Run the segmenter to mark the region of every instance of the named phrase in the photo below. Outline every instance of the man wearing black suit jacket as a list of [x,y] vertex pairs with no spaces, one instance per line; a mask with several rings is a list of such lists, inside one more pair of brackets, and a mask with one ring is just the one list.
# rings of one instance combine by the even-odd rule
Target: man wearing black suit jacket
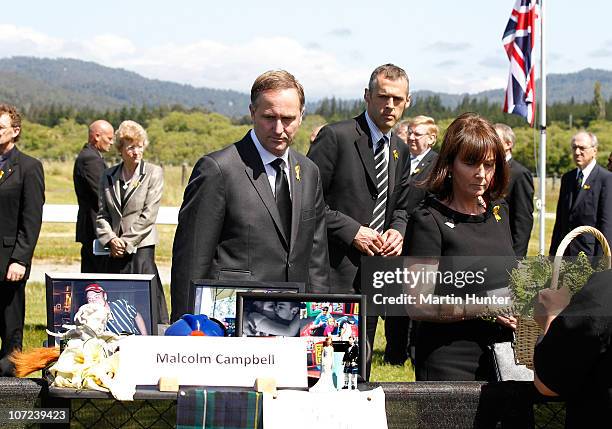
[[[437,159],[437,154],[432,148],[436,143],[439,130],[433,118],[427,116],[419,115],[407,122],[406,139],[410,154],[410,175],[408,181],[409,186],[406,201],[406,211],[408,215],[424,200],[427,194],[425,183]],[[386,317],[385,322],[385,335],[387,339],[384,356],[384,362],[396,365],[403,365],[409,354],[414,358],[414,350],[410,350],[416,331],[416,323],[408,317],[401,317]]]
[[[326,217],[331,269],[331,288],[334,293],[360,293],[360,265],[362,256],[395,256],[401,253],[407,218],[403,203],[408,186],[409,166],[409,152],[403,141],[391,134],[391,130],[403,114],[410,101],[408,77],[403,69],[391,64],[387,64],[374,69],[364,96],[367,107],[365,112],[355,118],[323,127],[306,155],[316,163],[320,170],[327,209]],[[377,318],[369,318],[367,324],[370,355],[375,333]]]
[[270,71],[258,77],[252,86],[250,111],[254,128],[240,141],[219,151],[206,155],[197,162],[185,191],[173,247],[171,291],[172,301],[172,322],[181,317],[188,309],[187,297],[191,279],[249,280],[306,283],[307,292],[329,293],[329,264],[325,218],[325,205],[318,168],[310,160],[289,147],[301,123],[304,106],[303,88],[292,75],[285,71]]
[[525,167],[517,161],[512,158],[512,152],[515,140],[515,135],[511,128],[505,124],[497,123],[495,126],[496,131],[502,142],[506,153],[506,159],[510,172],[510,178],[506,192],[505,199],[508,205],[509,211],[509,221],[513,244],[513,248],[517,257],[525,257],[527,253],[529,241],[533,225],[533,199],[534,191],[533,178],[531,172]]
[[89,127],[88,142],[80,152],[74,164],[73,175],[74,187],[79,207],[76,228],[76,241],[81,243],[81,273],[92,273],[103,272],[102,262],[105,258],[93,255],[93,242],[96,237],[95,225],[98,209],[100,180],[106,165],[101,152],[108,152],[113,142],[114,129],[111,124],[103,120],[96,120]]
[[[554,255],[561,241],[565,235],[577,226],[586,225],[592,226],[600,230],[609,242],[612,241],[612,173],[596,163],[597,145],[597,137],[592,133],[581,131],[572,138],[571,148],[577,168],[566,173],[562,177],[555,222],[549,254]],[[584,251],[587,256],[597,256],[603,254],[602,248],[593,236],[583,234],[572,241],[565,252],[565,256],[577,256],[580,251]]]
[[9,376],[14,374],[14,368],[7,357],[14,349],[21,349],[22,344],[25,309],[25,284],[30,272],[31,261],[41,228],[44,199],[44,175],[42,165],[39,161],[19,151],[14,143],[19,140],[21,129],[21,118],[15,107],[0,103],[0,236],[2,243],[0,250],[0,338],[2,342],[0,353],[0,376]]

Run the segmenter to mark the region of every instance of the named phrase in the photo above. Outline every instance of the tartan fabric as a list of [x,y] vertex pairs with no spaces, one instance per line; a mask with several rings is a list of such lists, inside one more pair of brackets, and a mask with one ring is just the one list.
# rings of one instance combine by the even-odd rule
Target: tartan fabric
[[262,414],[263,394],[256,392],[242,392],[214,391],[197,388],[185,390],[179,395],[177,403],[177,429],[193,429],[197,428],[216,429],[262,429]]

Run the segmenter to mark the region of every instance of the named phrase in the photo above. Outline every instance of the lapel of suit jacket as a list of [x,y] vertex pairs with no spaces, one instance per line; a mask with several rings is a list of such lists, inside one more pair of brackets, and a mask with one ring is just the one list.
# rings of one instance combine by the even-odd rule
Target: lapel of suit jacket
[[409,180],[409,184],[420,180],[423,173],[427,167],[429,163],[431,163],[434,156],[434,153],[431,149],[419,163],[415,169],[415,171],[411,174]]
[[236,144],[239,153],[245,165],[245,171],[248,177],[258,194],[273,220],[286,248],[288,248],[289,240],[285,235],[284,231],[278,210],[263,163],[254,143],[248,134],[241,141]]
[[131,182],[128,190],[122,203],[122,208],[127,207],[128,203],[135,193],[137,189],[142,183],[146,175],[145,161],[141,161],[139,167],[139,173],[136,182]]
[[[590,192],[590,188],[592,184],[596,181],[598,173],[599,167],[600,166],[596,165],[595,166],[585,181],[584,181],[580,190],[577,194],[576,200],[572,203],[572,208],[576,207],[584,199],[587,192]],[[575,175],[574,178],[574,185],[577,186],[577,180]],[[588,189],[585,189],[585,185]]]
[[118,214],[122,214],[122,205],[120,199],[120,177],[121,173],[122,163],[119,163],[115,168],[110,170],[106,175],[106,179],[113,207],[114,207]]
[[16,147],[14,147],[9,157],[4,164],[3,168],[0,171],[0,186],[5,183],[8,178],[13,174],[18,167],[19,161],[19,153],[20,153]]
[[371,140],[369,128],[364,113],[356,118],[357,131],[360,135],[355,143],[361,159],[367,174],[374,187],[376,188],[375,171],[375,166],[373,148],[373,143]]
[[297,161],[293,151],[289,148],[289,178],[291,186],[292,213],[291,228],[290,251],[294,248],[297,239],[298,229],[300,224],[302,207],[302,194],[303,190],[301,165]]

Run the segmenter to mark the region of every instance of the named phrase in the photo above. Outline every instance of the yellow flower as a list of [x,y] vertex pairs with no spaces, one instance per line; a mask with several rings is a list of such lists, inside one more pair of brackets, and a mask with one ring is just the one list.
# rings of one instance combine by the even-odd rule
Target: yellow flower
[[[584,190],[588,190],[592,187],[590,185],[586,184],[584,184],[583,187]],[[1,179],[1,175],[0,177]]]
[[295,168],[295,176],[297,181],[299,181],[301,180],[300,171],[300,165],[298,164],[296,164],[294,170]]
[[501,219],[501,217],[499,214],[500,207],[501,206],[497,205],[493,207],[492,211],[495,218],[498,223]]
[[420,168],[417,168],[413,171],[412,175],[416,175],[417,174],[421,171]]
[[397,149],[393,150],[393,154],[394,160],[398,160],[399,156],[399,154],[397,150],[395,150]]
[[4,171],[2,170],[0,170],[0,181],[4,175]]

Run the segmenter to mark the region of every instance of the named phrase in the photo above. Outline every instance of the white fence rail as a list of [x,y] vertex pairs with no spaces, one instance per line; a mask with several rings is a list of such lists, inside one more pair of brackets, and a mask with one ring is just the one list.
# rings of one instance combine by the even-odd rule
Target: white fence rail
[[[78,205],[45,204],[43,208],[43,222],[62,223],[77,223]],[[160,207],[158,214],[156,223],[159,224],[176,225],[178,222],[178,217],[179,207]]]

